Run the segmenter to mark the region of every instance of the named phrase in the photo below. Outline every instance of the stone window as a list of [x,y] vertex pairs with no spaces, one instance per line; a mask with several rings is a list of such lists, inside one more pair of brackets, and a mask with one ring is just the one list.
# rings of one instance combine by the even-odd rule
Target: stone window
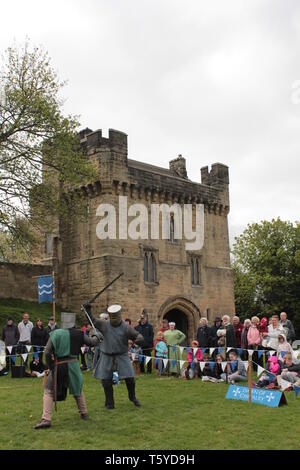
[[147,282],[149,281],[148,274],[148,255],[146,252],[144,255],[144,281]]
[[147,251],[144,255],[144,282],[152,283],[156,283],[157,278],[156,273],[156,260],[155,256],[151,251]]
[[54,235],[52,234],[46,233],[45,236],[45,253],[48,255],[52,255],[53,253],[53,245]]
[[207,308],[207,320],[210,321],[211,319],[211,309],[209,308]]
[[200,277],[199,264],[199,260],[197,257],[195,261],[196,266],[195,273],[195,285],[200,285]]
[[191,282],[193,286],[194,283],[194,261],[192,258],[190,261],[190,266]]
[[194,286],[199,286],[201,283],[201,269],[200,258],[198,257],[192,257],[190,260],[190,266],[191,280],[191,284]]
[[174,215],[171,215],[170,220],[170,242],[173,243],[174,243],[175,237],[175,228]]
[[153,254],[154,253],[151,253],[150,258],[150,282],[154,282],[156,281],[155,270],[155,258]]

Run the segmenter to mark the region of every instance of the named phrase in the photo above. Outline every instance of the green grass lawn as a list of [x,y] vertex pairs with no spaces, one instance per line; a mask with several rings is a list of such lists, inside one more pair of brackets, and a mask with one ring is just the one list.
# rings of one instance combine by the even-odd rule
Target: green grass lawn
[[58,412],[53,414],[52,428],[38,431],[32,429],[41,416],[42,406],[42,379],[13,379],[6,377],[0,377],[0,449],[104,449],[123,450],[140,449],[144,450],[163,449],[169,450],[182,449],[299,449],[300,415],[300,396],[296,400],[293,392],[286,392],[288,405],[275,409],[224,399],[228,386],[224,384],[202,383],[199,379],[191,381],[168,377],[158,378],[155,371],[151,376],[142,376],[137,379],[137,395],[143,406],[137,409],[127,398],[126,386],[123,382],[114,388],[116,408],[108,411],[104,407],[104,396],[100,382],[93,379],[91,372],[84,372],[84,387],[90,420],[86,422],[80,420],[73,398],[69,396],[65,402],[58,403]]
[[[12,316],[16,324],[22,320],[25,312],[30,314],[30,320],[34,323],[39,317],[43,322],[45,327],[48,324],[49,318],[52,314],[52,304],[46,303],[38,304],[38,302],[29,301],[18,299],[0,299],[0,329],[6,324],[8,316]],[[57,320],[60,324],[60,317],[61,309],[57,304],[56,309]]]

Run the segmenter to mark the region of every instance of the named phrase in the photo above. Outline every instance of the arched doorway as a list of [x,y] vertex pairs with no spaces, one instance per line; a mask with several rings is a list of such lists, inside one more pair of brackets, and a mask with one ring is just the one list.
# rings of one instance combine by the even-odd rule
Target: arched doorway
[[158,321],[160,325],[163,318],[165,318],[176,323],[176,327],[185,333],[187,338],[188,345],[195,337],[200,317],[200,311],[197,306],[187,299],[183,297],[171,297],[160,307],[158,314]]
[[188,319],[187,317],[181,310],[177,309],[172,309],[165,314],[163,318],[168,320],[170,323],[171,321],[176,323],[176,329],[177,329],[183,332],[186,336],[188,339]]

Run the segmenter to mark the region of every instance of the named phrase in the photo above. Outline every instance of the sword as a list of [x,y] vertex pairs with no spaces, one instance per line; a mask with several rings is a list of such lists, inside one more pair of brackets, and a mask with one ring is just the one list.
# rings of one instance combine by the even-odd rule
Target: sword
[[94,324],[89,314],[86,309],[86,304],[83,304],[81,307],[81,309],[85,314],[94,331],[96,331],[95,325]]
[[86,305],[93,303],[102,293],[106,290],[115,282],[122,276],[124,275],[124,272],[122,272],[114,279],[102,289],[89,301],[82,305],[81,310],[84,311],[85,314],[91,325],[94,330],[96,330],[92,320],[89,314],[86,309]]

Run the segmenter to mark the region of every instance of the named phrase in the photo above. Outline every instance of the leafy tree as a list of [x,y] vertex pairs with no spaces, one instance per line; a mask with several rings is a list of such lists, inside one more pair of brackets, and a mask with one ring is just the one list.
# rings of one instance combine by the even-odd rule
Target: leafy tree
[[[80,192],[73,191],[72,196],[66,191],[68,187],[82,184],[94,176],[94,169],[83,156],[79,150],[77,134],[78,122],[77,117],[63,116],[60,93],[65,83],[59,80],[57,75],[50,63],[49,54],[37,47],[31,48],[28,42],[20,48],[15,45],[6,51],[0,71],[0,230],[5,234],[3,239],[8,243],[17,243],[27,249],[29,239],[35,231],[30,231],[27,224],[20,224],[20,218],[28,221],[31,228],[51,223],[56,215],[67,215],[71,210],[74,215],[74,205],[80,206]],[[34,208],[34,217],[31,216],[30,207]]]
[[294,223],[283,221],[279,219],[248,225],[242,235],[236,238],[233,248],[233,254],[234,260],[233,264],[236,302],[236,310],[243,318],[258,314],[268,315],[285,311],[294,322],[300,334],[300,222]]

